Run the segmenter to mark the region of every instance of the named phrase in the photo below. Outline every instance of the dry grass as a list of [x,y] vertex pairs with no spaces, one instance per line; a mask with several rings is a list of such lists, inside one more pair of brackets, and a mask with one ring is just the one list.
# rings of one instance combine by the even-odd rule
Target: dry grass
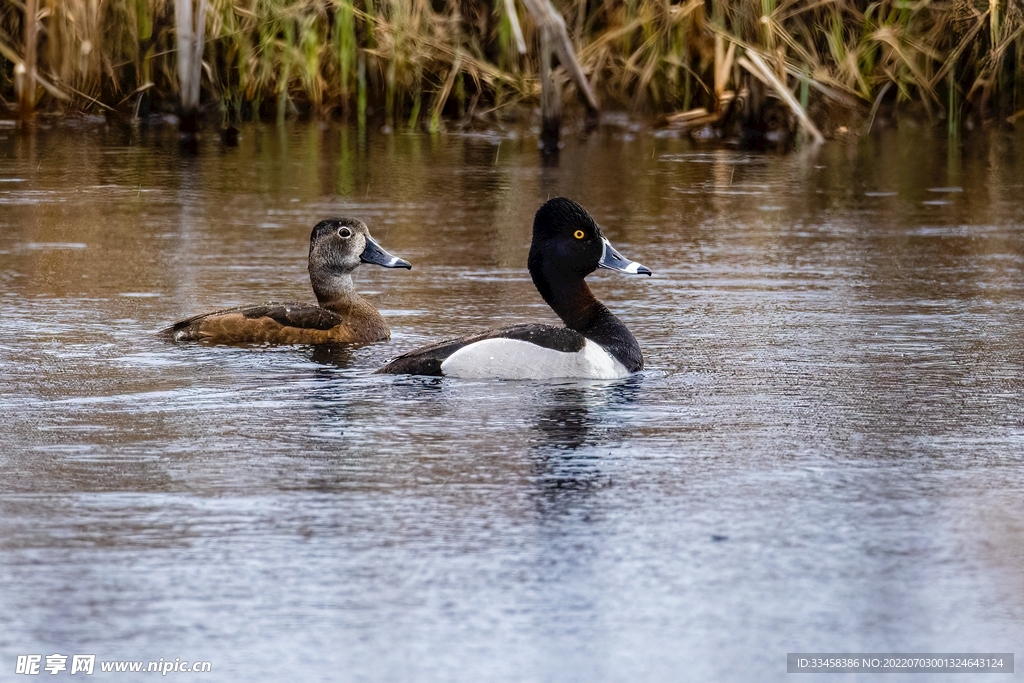
[[[909,105],[958,129],[963,113],[1007,116],[1024,110],[1024,16],[1019,3],[1002,0],[952,0],[948,3],[833,0],[748,0],[710,4],[700,0],[557,0],[584,68],[604,107],[654,114],[694,108],[720,109],[723,94],[740,89],[745,54],[758,55],[806,107],[809,96],[861,102],[864,109]],[[536,31],[522,5],[501,0],[209,0],[201,100],[232,116],[347,116],[363,121],[369,112],[393,126],[438,128],[443,120],[514,110],[506,105],[539,99]],[[143,99],[168,108],[178,99],[174,0],[39,0],[39,107],[131,110]],[[24,55],[24,2],[13,0],[0,7],[0,93],[7,102],[14,102],[15,68]],[[507,7],[516,9],[529,53],[521,54]],[[575,94],[569,80],[558,70],[568,100]]]

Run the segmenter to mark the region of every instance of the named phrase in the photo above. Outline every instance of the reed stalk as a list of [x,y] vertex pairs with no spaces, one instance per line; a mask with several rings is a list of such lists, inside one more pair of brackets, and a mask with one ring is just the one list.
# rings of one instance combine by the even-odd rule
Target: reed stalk
[[357,57],[358,46],[356,32],[356,23],[355,12],[352,0],[342,0],[337,6],[335,14],[335,24],[333,36],[336,46],[336,51],[338,63],[338,79],[340,99],[342,110],[347,114],[351,106],[353,84],[358,78],[357,69],[358,55]]
[[26,120],[33,115],[36,99],[36,86],[38,15],[37,0],[25,0],[24,37],[24,62],[15,66],[17,95],[21,117]]
[[195,132],[195,118],[198,111],[200,100],[203,53],[204,49],[207,6],[207,0],[174,0],[174,7],[176,26],[177,52],[180,104],[182,115],[182,129],[187,132]]
[[152,63],[154,51],[153,40],[153,9],[149,0],[135,0],[135,27],[136,40],[139,47],[136,59],[136,71],[138,75],[138,87],[142,87],[151,82],[153,78]]

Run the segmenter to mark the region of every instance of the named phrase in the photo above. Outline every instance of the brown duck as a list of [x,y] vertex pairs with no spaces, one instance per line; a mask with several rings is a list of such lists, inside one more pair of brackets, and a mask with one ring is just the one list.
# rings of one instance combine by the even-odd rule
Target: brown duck
[[161,331],[175,341],[198,341],[210,344],[239,344],[250,343],[297,344],[365,343],[390,339],[390,331],[384,319],[374,307],[354,291],[351,274],[363,262],[390,268],[411,268],[409,262],[391,255],[372,239],[365,224],[359,220],[344,218],[330,218],[317,223],[311,234],[308,268],[317,303],[293,302],[243,306],[215,311],[183,320]]

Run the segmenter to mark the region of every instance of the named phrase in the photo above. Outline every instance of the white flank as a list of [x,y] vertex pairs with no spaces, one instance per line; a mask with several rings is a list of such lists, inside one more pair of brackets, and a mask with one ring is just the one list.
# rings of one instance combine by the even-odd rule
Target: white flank
[[446,376],[470,379],[492,378],[517,380],[522,379],[579,378],[596,379],[614,379],[624,377],[629,374],[625,367],[599,345],[588,340],[581,351],[573,353],[556,351],[525,341],[501,338],[494,338],[480,341],[461,348],[446,359],[441,366],[442,373]]

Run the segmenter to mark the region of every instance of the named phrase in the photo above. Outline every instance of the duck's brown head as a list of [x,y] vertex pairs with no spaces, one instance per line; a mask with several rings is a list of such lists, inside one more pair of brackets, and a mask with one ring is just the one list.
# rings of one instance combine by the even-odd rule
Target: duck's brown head
[[325,275],[341,275],[350,274],[362,263],[370,263],[386,267],[411,269],[411,264],[388,253],[372,238],[366,225],[361,220],[346,218],[330,218],[319,222],[313,229],[310,240],[309,267],[311,275],[318,273]]
[[312,287],[320,305],[333,310],[343,310],[359,298],[354,292],[351,274],[362,263],[370,263],[390,268],[402,268],[411,269],[411,264],[390,254],[372,239],[366,226],[361,220],[343,218],[331,218],[319,222],[314,228],[311,235],[308,267]]

